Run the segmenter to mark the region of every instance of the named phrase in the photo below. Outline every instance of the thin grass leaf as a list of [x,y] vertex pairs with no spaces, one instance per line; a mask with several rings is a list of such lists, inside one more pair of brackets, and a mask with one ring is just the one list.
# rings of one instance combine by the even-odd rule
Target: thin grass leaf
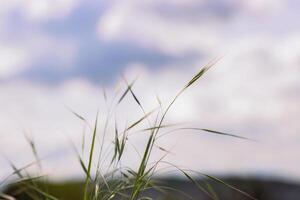
[[[132,88],[133,84],[130,85],[124,76],[123,78],[126,84],[129,91],[138,105],[143,109],[141,104],[137,97],[133,91]],[[137,80],[137,79],[138,78],[134,79]]]
[[139,106],[142,106],[140,102],[135,94],[131,88],[130,87],[130,92],[136,102]]
[[75,116],[79,119],[86,123],[88,123],[86,119],[81,115],[74,111],[74,110],[67,106],[65,106],[67,109],[68,110]]
[[162,107],[162,103],[158,95],[156,95],[156,99],[160,107]]
[[211,195],[213,195],[214,199],[219,200],[219,197],[218,196],[211,185],[212,184],[206,183],[206,186]]
[[40,175],[42,176],[28,177],[23,177],[25,176],[19,177],[21,178],[17,181],[11,184],[15,184],[28,183],[33,183],[35,181],[43,178],[47,176],[44,175]]
[[162,151],[170,154],[171,152],[168,150],[167,150],[164,148],[160,146],[158,146],[156,145],[158,149]]
[[13,170],[13,172],[7,176],[1,181],[0,186],[4,184],[8,179],[15,175],[18,175],[18,177],[22,177],[23,175],[22,176],[21,172],[30,167],[36,164],[36,161],[30,163],[21,168],[17,168],[11,161],[7,159],[8,162]]
[[214,196],[210,194],[207,190],[191,177],[186,171],[190,171],[195,172],[191,170],[186,170],[182,169],[175,165],[171,163],[166,161],[162,161],[162,162],[171,166],[178,170],[189,180],[201,191],[208,197],[213,200],[217,200]]
[[175,192],[182,195],[191,200],[195,200],[193,197],[185,192],[182,191],[174,188],[173,187],[163,186],[159,186],[160,189],[168,190],[174,192]]
[[88,170],[85,165],[83,161],[79,155],[78,158],[78,159],[80,163],[80,165],[84,172],[87,178],[88,177],[90,180],[91,178],[91,177],[89,173],[88,174]]
[[215,134],[220,135],[232,137],[245,140],[255,141],[255,140],[245,137],[233,134],[226,133],[224,132],[216,131],[208,129],[198,128],[180,128],[177,130],[191,130],[204,131],[206,132]]
[[102,91],[103,97],[106,103],[107,103],[107,95],[106,91],[104,87],[102,87]]
[[127,169],[127,172],[133,176],[136,177],[137,175],[137,174],[134,170],[130,169]]
[[202,173],[197,172],[197,173],[201,174],[206,177],[212,180],[225,186],[245,196],[249,198],[250,199],[254,200],[258,200],[258,199],[243,191],[225,182],[220,179],[213,176]]
[[86,133],[85,135],[86,131],[86,127],[85,125],[82,133],[82,141],[81,146],[82,156],[84,157],[85,142]]
[[156,126],[148,128],[143,129],[140,131],[151,131],[155,129],[169,128],[170,127],[176,126],[179,124],[165,124],[167,125]]
[[59,199],[43,191],[36,187],[30,186],[30,188],[31,188],[40,194],[47,198],[51,200],[59,200]]
[[201,77],[213,66],[221,59],[219,58],[217,59],[215,59],[210,62],[201,69],[189,82],[185,85],[184,89],[185,89],[191,86],[192,85]]
[[155,109],[146,114],[141,118],[128,127],[126,130],[127,131],[131,129],[140,123],[147,118],[153,113],[155,113],[153,112],[157,109]]
[[[10,165],[13,170],[15,171],[12,173],[18,175],[19,178],[23,178],[23,176],[21,172],[22,171],[24,171],[19,169],[11,162],[10,161]],[[24,167],[23,169],[25,169]]]
[[[26,166],[20,169],[17,168],[13,163],[8,160],[10,164],[10,165],[14,171],[13,174],[19,175],[18,176],[19,178],[20,179],[12,184],[25,184],[27,188],[28,187],[37,188],[37,186],[35,182],[35,180],[40,179],[46,176],[42,175],[42,176],[31,177],[27,174],[28,177],[26,177],[20,172],[26,169],[29,165]],[[30,196],[32,195],[28,192],[24,192],[27,194]],[[46,200],[48,200],[48,197],[46,197]],[[54,200],[53,198],[52,200]]]
[[[112,191],[107,181],[105,176],[101,173],[99,173],[104,183],[104,184],[110,193]],[[97,184],[96,183],[96,185],[97,185]]]
[[[152,130],[152,131],[149,137],[147,144],[145,148],[144,154],[140,163],[136,179],[134,185],[133,190],[131,194],[130,200],[135,200],[137,199],[139,194],[142,189],[143,185],[143,179],[144,175],[147,165],[149,159],[153,146],[155,138],[155,130]],[[158,120],[158,113],[157,116],[154,122],[154,127]],[[161,126],[161,124],[158,125]]]
[[183,170],[179,168],[178,168],[193,184],[207,196],[211,199],[216,200],[209,192],[196,181],[188,174]]
[[70,142],[71,146],[75,153],[77,157],[81,167],[84,172],[87,178],[88,176],[90,180],[91,179],[90,174],[89,176],[87,168],[86,166],[77,149],[75,144],[72,140],[71,138],[67,138],[69,139],[68,141]]
[[[215,64],[216,64],[218,60],[215,60],[209,63],[200,70],[188,83],[183,89],[179,91],[177,95],[176,95],[163,113],[161,118],[158,124],[158,126],[159,128],[162,124],[167,114],[175,102],[184,91],[193,84],[209,69]],[[151,152],[152,150],[153,143],[152,142],[150,149],[148,151],[146,147],[145,153]],[[156,129],[155,133],[154,134],[154,139],[158,133],[160,129]],[[151,135],[149,139],[150,141],[151,137]]]
[[118,160],[120,161],[124,151],[127,139],[127,137],[126,130],[125,130],[122,137],[120,145],[120,149],[119,156]]
[[27,132],[24,132],[24,135],[26,140],[30,146],[31,150],[38,165],[39,169],[43,168],[42,167],[41,164],[37,151],[35,143],[32,137],[28,137],[30,136],[25,133]]
[[134,84],[137,79],[133,80],[133,82],[131,84],[127,85],[127,87],[125,91],[121,96],[120,99],[119,99],[117,104],[120,104],[128,93],[129,91],[130,93],[131,88]]
[[87,170],[87,174],[84,187],[84,200],[87,200],[88,198],[87,190],[88,190],[89,177],[91,177],[91,170],[93,157],[95,144],[97,131],[98,119],[99,112],[97,112],[94,128],[92,140],[90,151],[89,157],[89,161]]
[[118,131],[117,124],[115,120],[115,131],[114,146],[114,152],[111,162],[111,164],[115,161],[118,156],[120,152],[120,145]]

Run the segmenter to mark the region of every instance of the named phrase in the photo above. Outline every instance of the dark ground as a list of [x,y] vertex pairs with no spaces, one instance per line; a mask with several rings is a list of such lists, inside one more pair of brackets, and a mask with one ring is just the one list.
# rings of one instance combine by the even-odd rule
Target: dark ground
[[[226,178],[225,181],[233,186],[246,192],[257,199],[264,200],[300,200],[300,184],[294,183],[290,183],[277,180],[242,179],[238,178]],[[46,186],[48,192],[62,200],[82,200],[82,182],[72,181],[74,182],[56,183],[51,183]],[[194,200],[207,200],[209,199],[203,192],[199,191],[195,185],[188,181],[173,179],[164,179],[159,182],[164,182],[163,185],[167,185],[180,190],[191,196]],[[203,187],[208,183],[210,184],[220,200],[247,200],[248,198],[229,188],[219,183],[209,181],[199,180],[199,182]],[[153,199],[168,200],[184,200],[189,198],[177,192],[169,191],[165,194],[152,190],[144,193],[145,196],[149,196]],[[22,192],[18,186],[11,186],[13,187],[7,188],[5,192],[10,194],[19,199],[23,200],[32,199]]]

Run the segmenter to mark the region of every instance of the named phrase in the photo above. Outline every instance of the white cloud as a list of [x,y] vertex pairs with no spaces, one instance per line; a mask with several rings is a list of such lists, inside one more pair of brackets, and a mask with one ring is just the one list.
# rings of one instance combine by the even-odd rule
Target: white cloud
[[[225,56],[216,67],[212,68],[207,75],[185,93],[175,104],[167,118],[168,122],[190,122],[185,125],[208,128],[235,133],[247,137],[258,139],[259,143],[242,141],[230,138],[190,132],[184,132],[164,137],[157,144],[168,149],[175,145],[172,151],[176,154],[169,155],[168,159],[177,164],[212,173],[263,173],[294,178],[300,178],[298,168],[300,161],[297,155],[300,149],[298,133],[300,129],[298,122],[300,112],[298,103],[300,99],[299,92],[300,87],[297,56],[285,57],[285,51],[279,51],[283,45],[292,52],[298,50],[292,46],[298,41],[294,35],[281,40],[272,37],[260,38],[244,38],[232,44],[232,51]],[[100,87],[81,80],[74,80],[66,82],[57,88],[36,85],[32,83],[14,82],[1,85],[2,95],[0,99],[1,138],[0,151],[8,154],[11,159],[17,160],[21,163],[33,159],[29,156],[18,160],[19,151],[28,149],[22,140],[21,132],[23,128],[31,130],[35,137],[39,148],[42,155],[53,155],[47,162],[47,172],[56,177],[62,176],[64,169],[63,160],[67,159],[75,163],[73,154],[67,151],[68,147],[64,134],[69,134],[78,145],[80,143],[83,124],[64,108],[65,103],[93,123],[97,108],[100,108],[100,125],[104,122],[105,105]],[[125,74],[128,79],[133,79],[138,73],[140,77],[133,90],[148,111],[157,106],[156,94],[160,95],[164,108],[171,99],[204,63],[199,61],[194,63],[191,67],[181,66],[170,66],[154,72],[149,70],[142,64],[136,63],[129,67]],[[127,123],[133,122],[143,115],[129,95],[120,106],[116,115],[120,129]],[[144,135],[132,134],[131,140],[141,152],[145,139]],[[136,165],[137,156],[129,150],[130,158],[123,164]],[[68,172],[70,176],[80,174],[80,167]],[[116,91],[114,87],[106,87],[107,92],[110,97]],[[12,140],[19,148],[11,147]],[[158,150],[153,159],[161,155]],[[52,170],[59,165],[60,171]]]
[[187,22],[179,20],[162,17],[159,13],[152,12],[146,9],[145,5],[129,1],[131,3],[125,2],[115,5],[105,13],[99,22],[98,29],[100,39],[109,40],[129,40],[144,46],[156,49],[164,52],[178,55],[189,52],[209,51],[217,46],[220,42],[220,26],[214,21],[210,21],[209,23],[201,21],[197,23]]
[[[77,48],[75,41],[58,38],[35,28],[32,30],[32,25],[36,22],[40,22],[55,18],[61,18],[67,16],[76,7],[79,2],[78,0],[57,0],[53,1],[43,0],[13,0],[9,1],[0,1],[0,40],[2,45],[0,48],[0,79],[6,79],[25,71],[33,67],[36,67],[36,63],[48,57],[46,60],[49,62],[56,62],[56,65],[63,66],[72,66],[73,62],[74,62]],[[11,32],[10,28],[15,28],[17,27],[12,27],[10,19],[12,13],[18,13],[22,19],[22,23],[28,23],[23,25],[30,28],[30,30],[22,28],[19,33]]]
[[21,48],[20,48],[13,46],[1,46],[0,49],[0,79],[8,77],[15,74],[21,70],[25,69],[29,65],[28,60],[28,53]]
[[14,42],[3,42],[3,45],[0,49],[0,79],[7,79],[26,71],[35,67],[42,67],[36,64],[39,62],[44,62],[44,64],[50,63],[59,70],[64,69],[68,67],[72,67],[75,61],[75,57],[77,54],[77,47],[76,43],[71,40],[64,40],[50,36],[42,34],[37,34],[32,38],[21,40],[17,40]]
[[[128,41],[158,51],[174,55],[181,55],[187,53],[199,53],[207,55],[214,55],[218,53],[217,49],[224,48],[224,44],[243,34],[245,30],[250,30],[249,34],[254,35],[258,35],[262,34],[264,23],[271,23],[275,20],[278,26],[278,20],[274,19],[272,19],[273,14],[279,16],[283,15],[281,23],[285,21],[284,11],[288,12],[289,1],[275,0],[277,1],[262,1],[258,0],[254,1],[206,1],[183,1],[179,3],[171,1],[167,2],[157,1],[133,1],[129,0],[121,3],[113,4],[105,11],[98,24],[98,35],[101,40],[116,41]],[[207,16],[203,13],[206,9],[212,9]],[[196,16],[193,10],[195,7],[200,8]],[[274,34],[273,30],[266,30],[267,34]],[[164,12],[171,11],[171,16]],[[227,15],[222,16],[222,13],[227,13]],[[177,10],[181,13],[176,15]]]
[[[262,1],[235,3],[238,7],[238,14],[233,21],[219,21],[214,18],[193,21],[164,17],[159,13],[146,8],[150,5],[161,5],[161,1],[148,1],[144,4],[139,1],[125,1],[110,5],[99,22],[99,37],[104,40],[115,41],[127,41],[169,54],[180,55],[187,53],[201,53],[206,57],[227,53],[218,66],[212,69],[207,76],[180,98],[168,116],[169,122],[182,122],[191,121],[191,125],[237,133],[244,136],[260,139],[260,143],[242,142],[231,139],[198,134],[184,133],[162,139],[159,144],[168,148],[180,141],[174,150],[176,154],[168,158],[178,164],[211,172],[236,172],[247,173],[264,172],[300,178],[298,167],[300,162],[297,153],[300,149],[298,133],[300,129],[298,124],[300,95],[299,64],[300,53],[298,32],[278,34],[269,31],[246,30],[246,35],[244,28],[249,28],[248,24],[240,24],[239,17],[248,20],[241,12],[246,9],[248,17],[270,8],[276,10],[283,1]],[[46,166],[50,166],[46,170],[55,176],[62,176],[68,170],[69,176],[80,173],[80,168],[65,169],[64,161],[74,162],[72,153],[68,152],[68,147],[64,134],[69,134],[76,142],[80,143],[83,124],[64,108],[65,104],[84,116],[92,123],[98,106],[100,109],[100,123],[103,123],[105,105],[102,99],[101,88],[82,80],[69,80],[56,87],[41,86],[30,82],[20,82],[16,80],[8,83],[0,83],[0,106],[0,152],[6,154],[20,165],[32,160],[29,149],[22,138],[22,130],[31,131],[35,136],[39,150],[43,156],[52,155]],[[187,63],[163,66],[155,72],[148,70],[143,63],[132,63],[124,74],[131,79],[139,72],[140,78],[134,89],[148,111],[157,105],[155,94],[159,95],[163,102],[168,102],[203,64],[203,59]],[[52,55],[57,61],[71,67],[76,55],[76,44],[71,41],[60,40],[42,33],[32,36],[32,40],[21,41],[20,44],[4,46],[0,50],[0,78],[5,78],[16,74],[27,67],[33,67],[27,64],[43,58],[43,56]],[[26,18],[36,21],[65,16],[76,5],[75,1],[58,1],[53,4],[49,1],[31,1],[25,1],[12,1],[8,3],[0,2],[0,13],[6,12],[10,9],[21,9]],[[132,122],[142,115],[130,97],[121,104],[126,105],[118,109],[117,119],[121,120],[119,126]],[[172,6],[192,5],[197,1],[172,1]],[[144,136],[133,136],[133,142],[138,140],[138,149],[143,149]],[[112,96],[116,88],[107,87],[107,92]],[[130,156],[129,164],[133,165],[136,160],[134,156]],[[25,154],[20,159],[20,150]],[[7,173],[7,169],[0,172]],[[59,167],[60,171],[53,170]]]
[[9,1],[1,1],[0,4],[0,14],[4,15],[11,12],[12,11],[17,11],[21,13],[26,18],[33,21],[38,21],[49,20],[49,19],[65,17],[67,15],[78,5],[79,1],[80,0],[11,0]]
[[245,9],[249,11],[267,14],[270,13],[275,13],[284,9],[287,4],[288,1],[284,0],[255,0],[251,1],[243,0],[245,1],[241,1]]

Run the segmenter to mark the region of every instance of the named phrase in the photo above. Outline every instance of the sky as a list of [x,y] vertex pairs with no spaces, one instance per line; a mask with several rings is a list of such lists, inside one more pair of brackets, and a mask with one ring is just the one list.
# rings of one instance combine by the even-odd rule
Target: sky
[[[269,176],[300,180],[300,143],[299,126],[300,108],[300,20],[300,3],[296,0],[174,0],[169,1],[149,0],[142,1],[136,0],[111,1],[95,0],[5,0],[0,2],[0,166],[0,177],[4,177],[11,172],[8,160],[20,167],[34,160],[24,135],[34,138],[40,156],[43,160],[43,171],[53,177],[79,177],[82,172],[69,141],[71,140],[79,147],[85,125],[70,112],[70,108],[85,117],[89,123],[93,124],[98,108],[100,113],[100,124],[104,122],[108,107],[103,97],[104,89],[110,102],[116,93],[120,95],[126,87],[122,76],[131,81],[138,77],[133,89],[148,112],[157,106],[157,95],[161,100],[164,108],[181,88],[207,63],[217,58],[222,58],[203,78],[181,96],[167,116],[166,123],[184,123],[184,126],[200,127],[237,134],[254,139],[256,142],[240,140],[186,130],[163,137],[156,144],[172,152],[166,159],[180,166],[214,174],[227,174]],[[115,109],[114,116],[122,128],[127,123],[131,123],[143,116],[133,99],[127,96],[122,104]],[[133,134],[132,141],[138,151],[142,153],[146,137]],[[124,162],[130,166],[136,166],[138,158],[134,151],[128,147],[128,159]],[[163,152],[155,149],[152,160],[157,159]],[[86,137],[90,137],[91,127],[86,127]],[[111,145],[109,135],[104,144]]]

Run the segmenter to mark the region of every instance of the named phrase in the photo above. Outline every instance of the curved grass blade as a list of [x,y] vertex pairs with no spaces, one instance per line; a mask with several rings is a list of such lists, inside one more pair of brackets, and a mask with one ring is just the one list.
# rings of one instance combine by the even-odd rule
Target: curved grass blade
[[257,142],[257,140],[245,137],[239,135],[226,133],[224,132],[216,131],[208,129],[199,128],[195,128],[191,127],[193,128],[185,127],[187,128],[180,128],[174,129],[170,131],[166,132],[163,134],[159,135],[156,139],[158,139],[165,136],[169,134],[171,134],[177,131],[184,130],[191,130],[202,131],[214,134],[226,136],[233,137],[239,139],[246,140],[250,141]]
[[140,123],[147,118],[153,113],[155,113],[153,112],[157,109],[155,109],[153,110],[148,113],[147,113],[141,118],[128,127],[126,130],[127,131],[131,129]]
[[[216,177],[205,174],[203,173],[199,173],[201,174],[206,177],[218,183],[222,184],[231,189],[249,198],[250,199],[254,200],[258,200],[257,198],[253,197],[247,193],[229,184],[225,182],[220,179],[216,178]],[[200,172],[196,172],[198,173]]]
[[179,125],[177,124],[165,124],[167,125],[155,126],[148,128],[143,129],[140,131],[151,131],[157,129],[167,128]]
[[176,168],[180,170],[178,171],[181,171],[193,184],[207,196],[211,199],[214,200],[216,200],[216,198],[212,195],[202,186],[187,173],[183,170],[179,168]]
[[90,151],[89,157],[89,161],[87,171],[87,175],[85,180],[84,189],[84,200],[87,200],[88,198],[87,190],[88,190],[89,177],[91,177],[91,171],[93,156],[95,144],[96,137],[97,131],[98,118],[99,112],[97,112],[94,128],[92,140]]
[[255,141],[255,140],[245,137],[233,134],[223,132],[211,130],[210,129],[198,128],[180,128],[177,130],[191,130],[204,131],[206,132],[220,135],[232,137],[245,140]]

